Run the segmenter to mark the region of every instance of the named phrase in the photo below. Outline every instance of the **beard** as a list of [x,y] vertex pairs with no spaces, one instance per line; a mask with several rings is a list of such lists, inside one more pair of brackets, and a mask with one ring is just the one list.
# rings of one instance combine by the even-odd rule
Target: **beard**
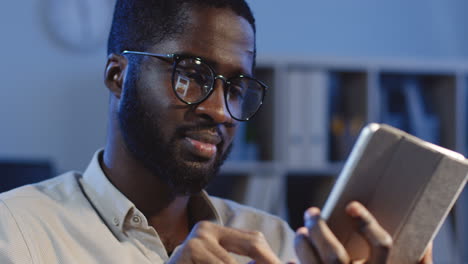
[[[224,139],[218,148],[215,159],[209,167],[202,164],[197,160],[188,162],[184,160],[177,145],[177,141],[184,137],[185,131],[206,128],[208,125],[193,127],[177,127],[174,133],[166,140],[164,140],[161,117],[151,113],[156,112],[154,107],[152,112],[150,107],[144,103],[143,96],[139,95],[136,83],[136,77],[129,77],[126,82],[124,91],[121,99],[122,101],[117,113],[121,132],[126,146],[131,155],[164,184],[168,186],[174,195],[186,195],[195,194],[204,189],[214,176],[218,174],[219,169],[232,149],[232,143],[222,154]],[[210,125],[212,128],[216,125]]]

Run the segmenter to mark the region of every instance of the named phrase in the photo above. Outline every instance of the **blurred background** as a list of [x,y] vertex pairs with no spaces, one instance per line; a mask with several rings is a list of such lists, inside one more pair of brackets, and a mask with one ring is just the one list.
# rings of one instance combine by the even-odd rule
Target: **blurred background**
[[[371,1],[249,0],[257,22],[258,76],[272,87],[266,105],[253,121],[243,126],[236,140],[236,146],[220,177],[209,187],[211,192],[275,213],[288,220],[293,227],[300,225],[302,211],[309,205],[322,205],[361,128],[368,122],[385,122],[442,146],[467,154],[468,66],[467,1],[459,0]],[[4,2],[0,11],[1,53],[0,118],[0,168],[1,190],[46,178],[70,170],[83,171],[96,150],[104,145],[106,131],[108,94],[103,82],[103,74],[106,61],[106,42],[114,0],[24,0]],[[466,190],[436,239],[436,263],[468,263],[468,200]]]

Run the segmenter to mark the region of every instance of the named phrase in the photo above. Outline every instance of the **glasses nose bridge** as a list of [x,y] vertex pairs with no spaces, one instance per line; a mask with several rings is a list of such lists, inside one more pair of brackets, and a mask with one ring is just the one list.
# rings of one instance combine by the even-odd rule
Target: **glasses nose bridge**
[[[213,78],[213,82],[212,93],[215,93],[216,85],[216,80],[221,80],[222,84],[222,88],[220,92],[221,92],[225,100],[226,96],[226,88],[229,82],[227,78],[222,75],[215,75]],[[225,105],[226,108],[227,106],[227,101],[226,103],[224,99],[223,102]],[[209,97],[211,97],[210,95]]]
[[215,84],[217,79],[221,80],[223,84],[223,91],[224,89],[228,84],[229,83],[228,79],[225,76],[221,75],[215,75],[213,79],[213,87],[214,85],[213,89],[215,88]]
[[[203,100],[199,102],[200,107],[199,105],[199,109],[203,109],[208,113],[208,108],[211,116],[220,122],[228,122],[225,120],[232,120],[232,116],[227,104],[225,90],[226,85],[227,87],[228,81],[223,75],[214,75],[213,78],[211,92],[207,94]],[[221,82],[221,90],[216,91],[216,81],[218,78]]]

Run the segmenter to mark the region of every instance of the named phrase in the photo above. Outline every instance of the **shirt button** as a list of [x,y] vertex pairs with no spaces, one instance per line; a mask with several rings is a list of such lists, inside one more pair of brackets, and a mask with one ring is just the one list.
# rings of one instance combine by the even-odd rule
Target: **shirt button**
[[134,217],[133,215],[132,221],[137,224],[138,224],[142,221],[141,220],[140,216],[136,215]]
[[115,218],[114,216],[113,221],[116,226],[119,226],[119,219],[116,217]]

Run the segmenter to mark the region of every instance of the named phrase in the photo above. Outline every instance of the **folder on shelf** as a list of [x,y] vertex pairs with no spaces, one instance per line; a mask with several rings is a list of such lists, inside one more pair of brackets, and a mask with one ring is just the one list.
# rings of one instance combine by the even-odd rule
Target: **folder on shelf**
[[247,147],[246,136],[246,123],[239,123],[238,125],[236,135],[234,139],[232,144],[233,144],[231,152],[228,157],[228,161],[241,161],[245,160],[245,155]]
[[428,106],[424,100],[423,87],[421,87],[420,83],[415,77],[409,78],[404,81],[403,87],[402,91],[404,92],[407,109],[410,132],[416,136],[422,139],[430,142],[436,144],[439,142],[439,121],[436,115],[428,111]]
[[328,96],[330,85],[329,73],[324,70],[317,69],[315,70],[308,71],[305,77],[306,99],[307,97],[305,112],[305,132],[306,134],[304,147],[306,148],[305,154],[306,162],[309,166],[322,167],[326,164],[328,156],[328,147],[329,107],[329,96]]
[[288,75],[288,100],[287,109],[288,113],[287,124],[287,160],[290,165],[301,165],[304,163],[305,155],[305,133],[304,106],[306,89],[304,86],[305,83],[304,78],[305,76],[304,71],[296,70],[291,70]]
[[407,113],[406,104],[402,87],[403,77],[395,77],[383,76],[381,84],[381,119],[382,123],[384,123],[403,130],[408,131],[408,118]]
[[238,124],[236,135],[233,142],[233,146],[230,154],[227,160],[233,162],[244,161],[254,161],[259,159],[259,149],[258,145],[254,142],[249,141],[248,136],[249,127],[247,122],[242,122]]
[[345,207],[350,201],[357,200],[366,206],[393,238],[394,244],[390,254],[390,264],[405,264],[416,263],[422,255],[429,241],[433,239],[464,186],[468,178],[468,163],[462,155],[422,140],[395,128],[386,125],[370,124],[362,132],[355,146],[327,200],[323,210],[323,215],[332,230],[350,253],[352,258],[363,258],[368,256],[369,252],[368,245],[360,235],[356,232],[350,217],[345,214]]
[[288,113],[287,144],[288,149],[287,160],[290,165],[295,166],[320,167],[326,164],[328,147],[328,98],[329,82],[328,73],[323,70],[313,69],[294,69],[289,72],[288,81],[288,105],[287,109]]

